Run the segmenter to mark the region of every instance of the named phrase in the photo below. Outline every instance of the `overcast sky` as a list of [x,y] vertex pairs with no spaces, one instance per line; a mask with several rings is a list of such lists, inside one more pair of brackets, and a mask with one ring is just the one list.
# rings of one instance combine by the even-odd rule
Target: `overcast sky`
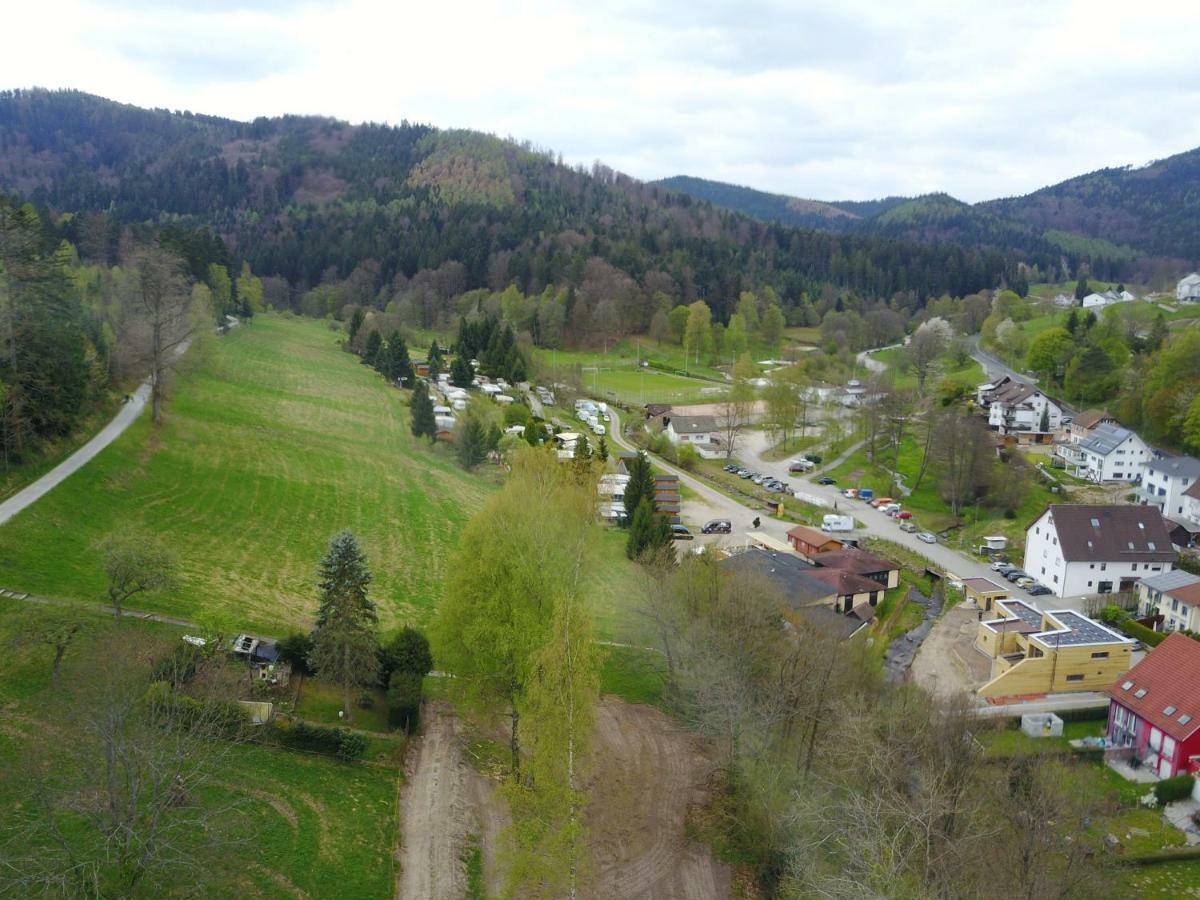
[[281,0],[201,0],[179,5],[149,0],[63,1],[13,4],[4,12],[7,41],[0,57],[0,87],[73,87],[126,102],[250,119],[259,115],[311,112],[356,121],[421,121],[441,127],[468,127],[526,139],[584,164],[597,159],[641,179],[687,174],[818,199],[856,199],[944,190],[970,201],[1017,194],[1102,166],[1143,163],[1200,145],[1200,2],[1025,0],[867,0],[764,2],[558,0],[554,2],[285,2]]

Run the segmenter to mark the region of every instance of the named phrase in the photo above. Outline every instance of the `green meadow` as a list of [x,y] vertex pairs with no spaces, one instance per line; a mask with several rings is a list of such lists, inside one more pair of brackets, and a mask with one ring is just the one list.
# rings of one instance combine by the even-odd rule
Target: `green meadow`
[[258,628],[272,634],[309,626],[316,606],[315,567],[331,536],[348,527],[363,543],[376,579],[371,589],[384,627],[427,619],[438,599],[447,563],[460,530],[489,490],[486,480],[463,472],[444,454],[418,444],[410,434],[403,395],[339,347],[338,335],[321,322],[264,316],[222,338],[175,385],[162,427],[154,429],[147,414],[91,463],[0,530],[0,587],[77,600],[102,601],[106,584],[97,542],[125,524],[158,534],[180,556],[180,587],[168,594],[138,596],[133,605],[225,627]]

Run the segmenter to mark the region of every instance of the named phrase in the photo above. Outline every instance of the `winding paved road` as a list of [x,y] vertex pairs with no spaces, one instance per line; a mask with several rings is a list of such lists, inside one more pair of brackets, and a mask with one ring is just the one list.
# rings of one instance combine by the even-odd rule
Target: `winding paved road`
[[88,442],[53,469],[0,504],[0,526],[5,523],[46,494],[90,461],[125,431],[138,417],[146,406],[150,393],[150,386],[148,380],[140,386],[112,420]]

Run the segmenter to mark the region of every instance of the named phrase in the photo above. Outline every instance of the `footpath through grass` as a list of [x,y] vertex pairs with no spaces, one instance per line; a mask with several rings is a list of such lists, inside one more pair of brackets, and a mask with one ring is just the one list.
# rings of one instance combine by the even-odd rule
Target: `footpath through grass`
[[322,322],[263,316],[216,342],[210,357],[179,380],[161,428],[152,427],[148,414],[75,476],[0,529],[0,586],[41,594],[100,602],[106,586],[96,542],[126,524],[159,534],[181,558],[180,587],[169,595],[138,596],[137,606],[234,628],[256,628],[270,634],[309,626],[316,606],[315,567],[331,536],[345,527],[354,531],[365,548],[375,579],[372,589],[383,627],[426,620],[439,598],[446,565],[462,526],[484,499],[486,483],[410,437],[405,397],[337,345],[337,335]]

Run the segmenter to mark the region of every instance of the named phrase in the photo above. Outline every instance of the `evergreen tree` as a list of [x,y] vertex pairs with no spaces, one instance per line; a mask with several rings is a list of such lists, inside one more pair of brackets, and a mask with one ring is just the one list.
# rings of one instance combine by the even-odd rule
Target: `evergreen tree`
[[609,452],[605,438],[601,435],[597,450],[597,454],[600,461],[606,463],[609,458]]
[[382,348],[382,338],[377,330],[372,330],[367,336],[364,346],[364,350],[362,356],[362,362],[367,365],[377,368]]
[[643,498],[638,504],[631,519],[625,552],[629,558],[634,560],[643,559],[670,544],[672,538],[670,526],[665,517],[655,514],[653,498]]
[[1082,275],[1077,282],[1074,293],[1074,297],[1076,301],[1080,301],[1089,294],[1091,293],[1091,291],[1087,278]]
[[627,516],[625,524],[629,524],[630,519],[643,499],[649,499],[653,505],[655,492],[652,472],[650,464],[644,453],[639,451],[638,455],[629,463],[628,472],[630,479],[625,488],[624,500]]
[[488,452],[488,437],[482,424],[475,416],[468,416],[460,428],[456,437],[455,448],[456,455],[461,465],[468,470],[472,469],[486,459]]
[[412,674],[422,677],[432,671],[434,663],[428,639],[422,632],[411,627],[404,627],[382,646],[380,653],[380,680],[382,684],[387,684],[393,673],[398,671]]
[[474,372],[468,357],[460,349],[450,367],[450,377],[451,383],[460,388],[468,388],[473,384]]
[[357,334],[363,323],[365,316],[363,309],[359,307],[354,310],[348,328],[349,339],[352,344]]
[[428,392],[427,383],[423,380],[418,380],[415,384],[410,402],[410,427],[413,435],[418,438],[429,437],[431,441],[435,440],[437,427],[431,398]]
[[1064,326],[1069,333],[1074,335],[1079,325],[1078,315],[1076,309],[1072,307],[1066,319]]
[[405,384],[412,384],[413,372],[407,346],[399,332],[393,331],[388,339],[386,351],[387,362],[384,373],[390,382],[400,381]]
[[340,685],[343,691],[343,715],[349,720],[351,711],[351,689],[377,683],[379,662],[376,607],[368,596],[367,589],[372,577],[359,544],[352,533],[345,531],[334,537],[318,568],[320,599],[311,658],[313,668],[321,676]]
[[543,440],[544,430],[541,423],[531,419],[525,426],[523,436],[526,442],[531,446],[539,446]]

